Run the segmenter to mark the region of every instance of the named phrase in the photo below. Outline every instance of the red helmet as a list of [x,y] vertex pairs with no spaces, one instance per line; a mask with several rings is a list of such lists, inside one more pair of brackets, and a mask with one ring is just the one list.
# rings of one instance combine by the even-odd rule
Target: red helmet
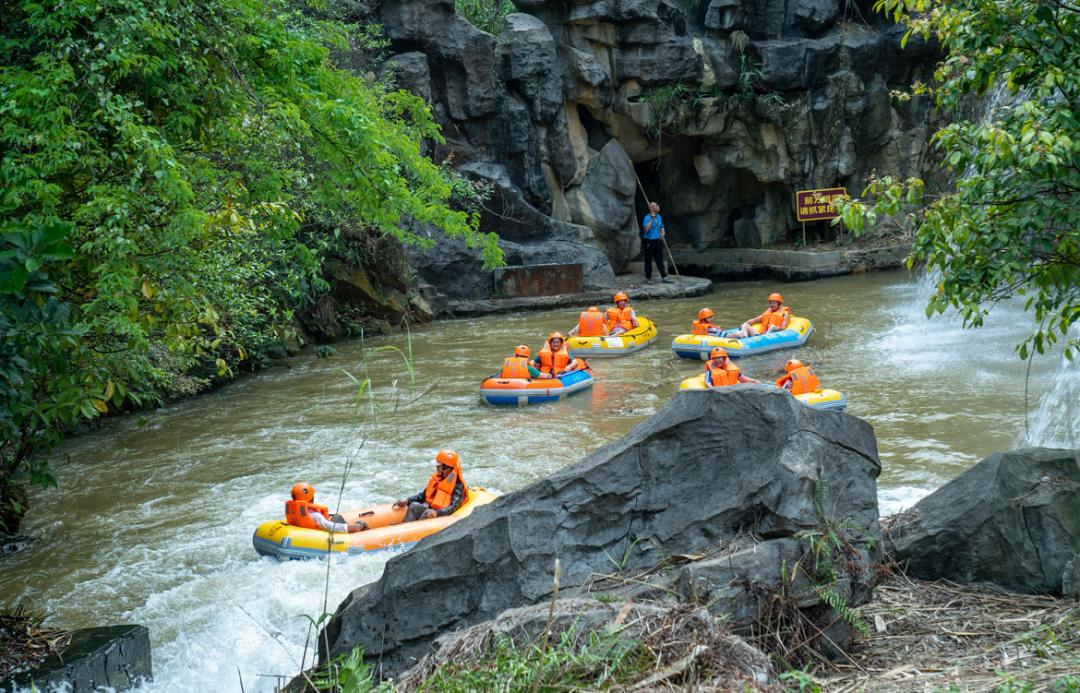
[[613,298],[613,302],[617,302],[621,300],[629,300],[628,296],[625,292],[621,292],[616,293]]
[[709,308],[701,308],[698,313],[698,320],[704,320],[710,318],[714,316],[714,312]]
[[530,352],[529,348],[525,345],[519,345],[515,348],[514,355],[517,357],[523,357],[527,358],[530,356]]
[[727,358],[728,355],[725,349],[718,347],[711,349],[710,355],[710,359],[721,358]]
[[456,469],[460,469],[460,459],[458,453],[449,449],[444,449],[439,451],[435,457],[435,461],[439,463]]
[[564,336],[559,332],[558,331],[554,331],[549,334],[549,340],[557,338],[561,340],[565,340]]
[[802,368],[804,364],[800,360],[796,359],[791,359],[784,364],[784,370],[789,373],[798,368]]
[[776,301],[783,304],[783,298],[781,294],[777,292],[769,294],[768,301]]
[[294,500],[313,502],[315,490],[311,485],[303,482],[301,482],[294,485],[291,490],[291,495]]

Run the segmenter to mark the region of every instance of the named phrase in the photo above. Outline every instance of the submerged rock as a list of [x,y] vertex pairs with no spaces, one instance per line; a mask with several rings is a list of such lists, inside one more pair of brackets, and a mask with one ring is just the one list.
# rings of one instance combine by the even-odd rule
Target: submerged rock
[[[602,447],[579,463],[500,499],[387,563],[381,580],[351,592],[326,627],[323,661],[361,646],[371,662],[378,662],[381,675],[395,677],[431,650],[436,637],[489,619],[510,608],[538,603],[550,597],[554,559],[561,559],[563,589],[584,585],[596,574],[641,572],[657,566],[669,556],[705,553],[731,545],[768,544],[820,527],[825,518],[844,520],[864,530],[852,543],[851,563],[865,563],[878,532],[876,481],[880,468],[873,431],[867,423],[844,414],[811,410],[783,392],[767,386],[748,386],[712,391],[682,393],[619,441]],[[855,604],[869,595],[869,585],[852,576],[844,589]],[[780,561],[768,576],[744,571],[747,581],[779,583]]]
[[929,580],[944,578],[960,583],[989,582],[1016,592],[1061,595],[1080,595],[1080,450],[1060,450],[1037,448],[992,454],[908,510],[890,519],[886,536],[886,549],[913,576]]

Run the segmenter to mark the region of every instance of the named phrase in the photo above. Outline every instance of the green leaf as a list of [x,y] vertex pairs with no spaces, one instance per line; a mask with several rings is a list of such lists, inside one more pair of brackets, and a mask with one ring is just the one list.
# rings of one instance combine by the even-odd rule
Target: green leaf
[[8,294],[22,291],[26,284],[29,273],[23,265],[9,266],[6,270],[0,272],[0,294]]

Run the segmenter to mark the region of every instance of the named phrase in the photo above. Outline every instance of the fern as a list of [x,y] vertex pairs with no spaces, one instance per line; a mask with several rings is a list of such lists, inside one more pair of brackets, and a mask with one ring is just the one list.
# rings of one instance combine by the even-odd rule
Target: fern
[[853,628],[865,636],[870,636],[869,626],[856,609],[850,606],[846,598],[841,595],[829,586],[816,586],[815,590],[823,602],[833,609],[840,617],[844,621]]

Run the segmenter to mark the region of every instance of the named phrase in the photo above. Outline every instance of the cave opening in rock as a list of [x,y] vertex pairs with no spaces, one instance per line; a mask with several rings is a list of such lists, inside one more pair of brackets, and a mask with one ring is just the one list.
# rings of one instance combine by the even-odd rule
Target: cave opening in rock
[[[635,221],[640,227],[640,221],[648,212],[648,201],[656,201],[661,203],[662,207],[661,213],[665,220],[666,225],[669,217],[668,210],[663,208],[663,189],[661,181],[661,174],[660,159],[650,159],[650,160],[634,162],[634,170],[638,180],[634,203]],[[636,259],[641,260],[640,252]]]

